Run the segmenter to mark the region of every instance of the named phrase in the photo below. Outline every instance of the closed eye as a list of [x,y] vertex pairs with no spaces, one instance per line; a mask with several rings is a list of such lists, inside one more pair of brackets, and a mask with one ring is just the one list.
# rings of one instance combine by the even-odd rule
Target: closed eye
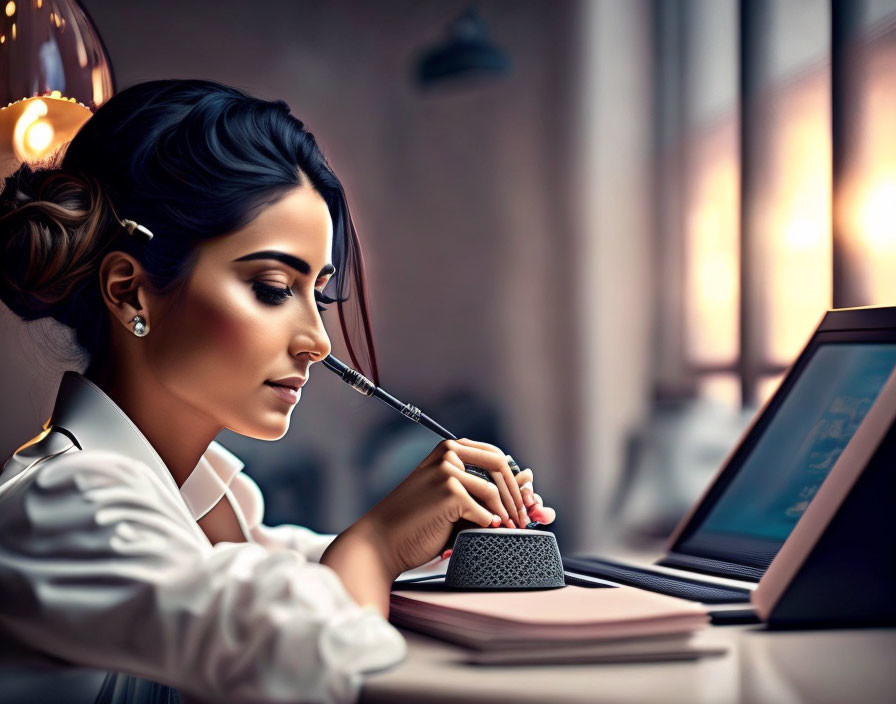
[[254,292],[259,301],[268,305],[278,305],[284,302],[285,300],[293,295],[293,290],[289,287],[282,287],[273,286],[257,281],[252,281],[252,287]]

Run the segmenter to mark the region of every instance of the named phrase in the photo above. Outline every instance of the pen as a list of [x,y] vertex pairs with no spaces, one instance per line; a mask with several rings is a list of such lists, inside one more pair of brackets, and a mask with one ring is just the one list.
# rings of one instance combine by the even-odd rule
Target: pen
[[[439,435],[443,438],[456,440],[457,436],[439,424],[416,407],[408,403],[403,403],[357,371],[331,355],[327,355],[322,361],[324,365],[357,391],[363,395],[376,398],[412,421],[425,427]],[[495,483],[490,474],[481,468],[470,465],[465,465],[466,471],[487,481]],[[508,462],[514,476],[518,474],[520,469],[516,462],[508,456]],[[530,528],[537,526],[538,522],[531,522],[525,527]]]
[[373,396],[411,420],[425,427],[446,439],[456,440],[457,436],[452,433],[423,413],[419,408],[407,403],[403,403],[376,385],[370,380],[331,355],[329,355],[322,360],[323,364],[360,393],[366,396]]

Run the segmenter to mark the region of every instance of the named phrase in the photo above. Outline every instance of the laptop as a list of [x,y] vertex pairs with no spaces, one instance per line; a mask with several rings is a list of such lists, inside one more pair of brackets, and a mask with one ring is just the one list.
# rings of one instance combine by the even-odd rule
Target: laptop
[[754,618],[749,608],[750,594],[773,560],[896,367],[896,306],[829,310],[774,394],[760,411],[701,496],[682,519],[667,541],[664,555],[654,563],[638,564],[587,555],[563,557],[569,583],[620,584],[662,593],[709,605],[712,619],[717,623],[749,621]]

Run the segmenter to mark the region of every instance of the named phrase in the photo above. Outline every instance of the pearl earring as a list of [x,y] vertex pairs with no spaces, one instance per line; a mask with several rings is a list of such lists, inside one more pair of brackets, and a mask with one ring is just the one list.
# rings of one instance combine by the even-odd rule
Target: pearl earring
[[145,319],[139,315],[135,315],[130,322],[133,324],[133,331],[136,336],[142,337],[148,334],[148,329],[146,325]]

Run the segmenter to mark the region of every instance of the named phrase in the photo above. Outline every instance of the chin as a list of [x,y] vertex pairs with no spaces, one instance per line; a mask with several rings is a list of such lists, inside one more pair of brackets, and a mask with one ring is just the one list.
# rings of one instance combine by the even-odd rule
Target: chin
[[273,441],[281,439],[287,432],[290,426],[290,420],[289,416],[281,416],[277,421],[261,424],[257,423],[241,423],[228,426],[228,430],[247,437],[260,440]]
[[286,422],[276,427],[269,427],[264,429],[253,435],[253,437],[260,440],[273,441],[281,439],[285,435],[289,428],[288,418]]

